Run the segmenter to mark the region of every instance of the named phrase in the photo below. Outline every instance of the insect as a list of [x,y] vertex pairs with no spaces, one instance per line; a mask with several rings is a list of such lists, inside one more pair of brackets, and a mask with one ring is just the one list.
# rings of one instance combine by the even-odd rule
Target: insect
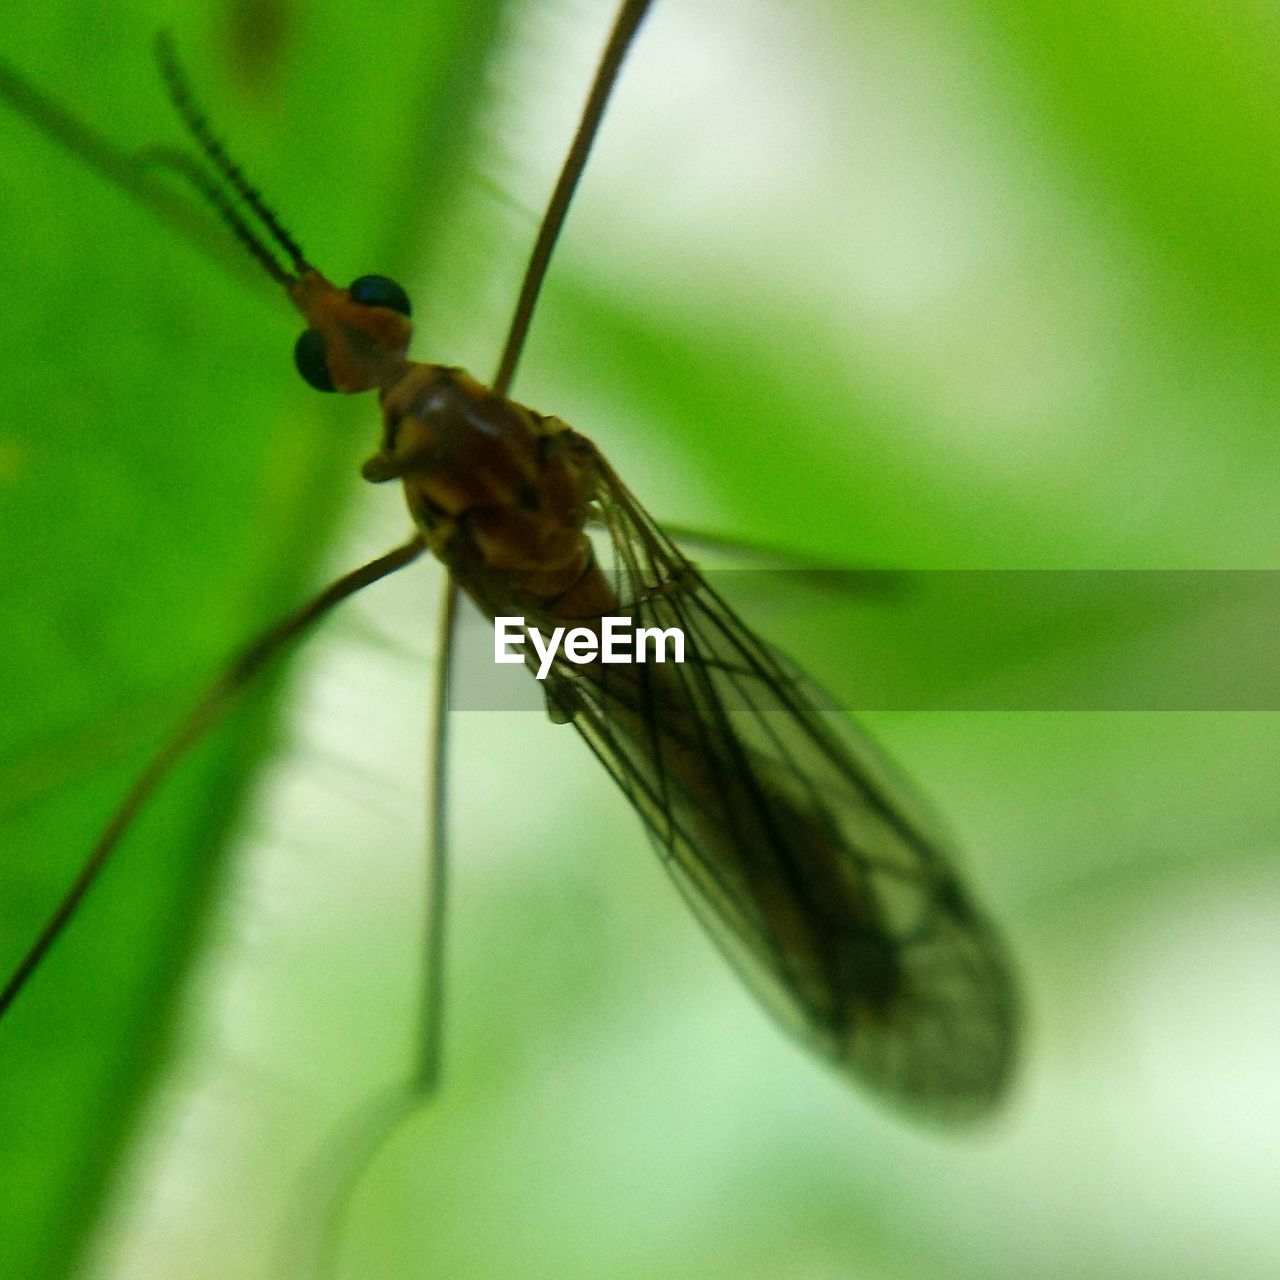
[[[539,286],[619,64],[649,4],[624,4],[576,143],[546,217],[497,374],[488,388],[451,367],[407,363],[409,300],[392,281],[367,275],[342,288],[324,278],[221,149],[192,101],[171,55],[164,62],[173,95],[202,156],[155,148],[141,158],[146,166],[197,188],[307,319],[296,357],[304,378],[321,391],[381,390],[384,438],[363,472],[372,483],[402,482],[417,531],[400,548],[346,577],[251,648],[162,755],[108,829],[81,878],[8,982],[6,1006],[25,988],[160,777],[256,670],[334,604],[430,550],[447,564],[455,581],[486,613],[525,612],[546,626],[618,612],[685,632],[691,651],[684,668],[663,671],[553,668],[546,685],[552,717],[576,726],[640,814],[690,903],[752,988],[790,1029],[828,1061],[910,1107],[942,1115],[981,1113],[1001,1094],[1011,1067],[1016,1031],[1015,1003],[1002,950],[950,867],[948,845],[911,791],[866,741],[835,724],[799,674],[747,630],[643,509],[594,445],[575,429],[507,398]],[[434,1083],[438,1058],[437,999],[423,1039],[419,1078],[424,1092]]]

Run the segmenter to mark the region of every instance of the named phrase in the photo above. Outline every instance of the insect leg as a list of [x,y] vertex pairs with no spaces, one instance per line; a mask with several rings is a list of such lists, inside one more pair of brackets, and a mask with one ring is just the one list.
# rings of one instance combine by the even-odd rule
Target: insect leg
[[342,601],[416,559],[425,549],[420,534],[408,542],[336,580],[304,605],[275,624],[244,648],[208,688],[158,750],[111,817],[77,875],[38,936],[0,991],[0,1018],[20,994],[72,919],[134,821],[178,762],[221,717],[237,695],[288,646]]
[[430,722],[431,762],[428,790],[429,820],[425,888],[424,947],[422,959],[421,1028],[417,1059],[411,1087],[418,1100],[426,1100],[440,1080],[443,1016],[443,978],[447,888],[447,783],[449,702],[459,591],[451,576],[446,581],[442,603],[439,637],[440,646]]
[[522,283],[521,290],[493,382],[493,389],[500,395],[507,395],[523,348],[538,296],[570,203],[583,172],[624,58],[653,0],[623,0],[592,84],[577,131],[563,165],[541,224]]
[[403,1080],[379,1089],[343,1119],[327,1139],[305,1175],[295,1209],[279,1239],[278,1274],[303,1274],[326,1280],[336,1273],[351,1203],[362,1178],[400,1126],[430,1100],[440,1081],[443,1031],[443,976],[446,913],[448,710],[459,592],[451,577],[446,577],[439,628],[440,649],[430,722],[431,761],[428,778],[428,812],[419,1041],[413,1069]]

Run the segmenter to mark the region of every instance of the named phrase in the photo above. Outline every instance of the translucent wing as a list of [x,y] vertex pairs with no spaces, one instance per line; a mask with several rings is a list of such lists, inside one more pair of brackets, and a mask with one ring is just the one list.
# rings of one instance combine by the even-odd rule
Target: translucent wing
[[814,687],[749,630],[671,543],[588,442],[578,438],[599,462],[598,509],[619,587],[619,609],[638,626],[682,629],[686,638],[685,663],[573,666],[560,662],[547,675],[547,695],[554,713],[573,722],[642,816],[679,887],[728,958],[784,1025],[818,1053],[900,1104],[947,1119],[980,1114],[996,1102],[1010,1075],[1017,1035],[1017,999],[1002,947],[951,868],[949,844],[912,790],[865,736],[820,709]]

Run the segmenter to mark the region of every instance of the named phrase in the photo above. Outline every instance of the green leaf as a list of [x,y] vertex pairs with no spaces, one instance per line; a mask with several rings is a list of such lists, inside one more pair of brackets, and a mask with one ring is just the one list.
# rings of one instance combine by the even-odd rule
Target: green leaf
[[[4,409],[0,437],[3,540],[0,784],[4,887],[0,908],[0,962],[7,972],[64,890],[116,800],[149,751],[236,645],[311,592],[353,486],[354,462],[376,437],[369,406],[324,404],[294,376],[289,349],[298,324],[268,287],[255,293],[11,113],[0,132],[6,178],[0,221],[6,264]],[[179,138],[149,48],[161,21],[170,24],[214,127],[300,240],[337,274],[404,268],[410,243],[444,216],[496,30],[497,4],[477,5],[382,6],[379,20],[407,34],[392,41],[355,11],[279,8],[274,31],[252,26],[250,10],[146,12],[107,4],[7,22],[4,48],[16,68],[127,150]],[[6,1021],[0,1041],[5,1240],[0,1269],[6,1277],[65,1275],[80,1253],[145,1097],[170,1050],[181,987],[225,878],[224,853],[252,776],[273,736],[262,701],[205,744],[140,824],[80,917]],[[413,175],[429,153],[440,198],[424,203]]]

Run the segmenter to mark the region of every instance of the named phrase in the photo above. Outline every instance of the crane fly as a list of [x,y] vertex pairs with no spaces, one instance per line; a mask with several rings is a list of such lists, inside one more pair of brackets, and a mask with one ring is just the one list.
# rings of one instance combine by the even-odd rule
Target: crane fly
[[454,366],[410,360],[411,305],[403,289],[385,276],[365,275],[339,287],[319,271],[211,131],[167,39],[157,45],[162,76],[195,149],[155,146],[110,164],[85,156],[131,194],[149,200],[157,176],[195,191],[215,212],[260,269],[284,291],[306,324],[294,350],[297,370],[314,389],[332,393],[378,392],[382,437],[361,473],[372,484],[400,483],[414,530],[400,546],[346,574],[242,650],[168,739],[113,814],[72,884],[0,993],[0,1015],[23,993],[165,776],[253,679],[339,603],[429,552],[448,570],[442,677],[435,709],[435,815],[429,860],[435,891],[428,925],[427,1012],[414,1088],[425,1098],[439,1076],[445,839],[442,803],[449,646],[460,592],[490,619],[518,613],[545,632],[567,624],[598,631],[607,615],[684,633],[686,661],[664,667],[552,663],[544,687],[551,720],[574,726],[634,808],[685,899],[744,981],[785,1028],[832,1066],[909,1110],[948,1120],[990,1111],[1007,1087],[1016,1053],[1018,1022],[1014,985],[1000,941],[956,874],[950,842],[907,782],[790,662],[751,632],[635,498],[593,442],[562,420],[514,401],[509,393],[548,264],[623,61],[652,0],[627,0],[619,9],[575,136],[540,227],[495,375],[487,385]]

